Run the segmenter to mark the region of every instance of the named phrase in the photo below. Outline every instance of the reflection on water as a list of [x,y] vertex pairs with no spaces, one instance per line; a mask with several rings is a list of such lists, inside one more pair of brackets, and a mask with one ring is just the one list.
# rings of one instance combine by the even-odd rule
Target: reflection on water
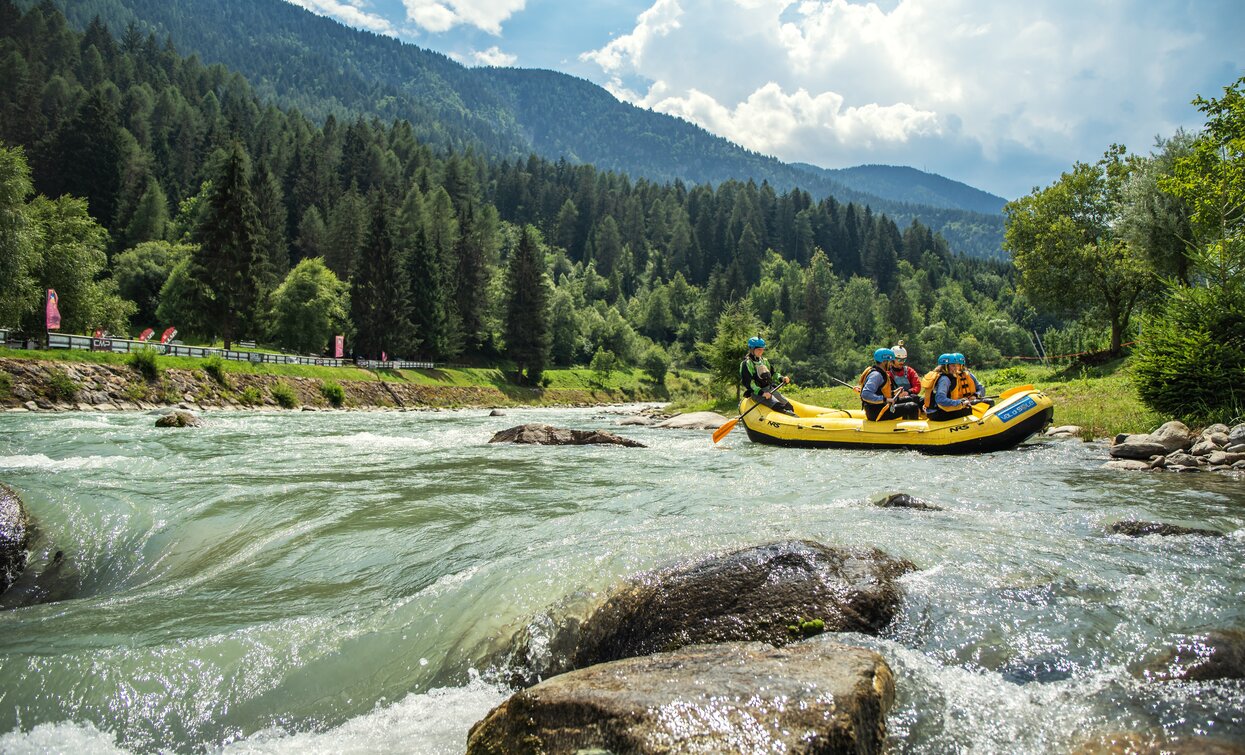
[[[1220,476],[1124,474],[1101,469],[1103,448],[1077,442],[1039,443],[1011,452],[968,458],[928,457],[911,452],[790,450],[750,444],[740,431],[715,448],[706,433],[612,426],[619,417],[586,410],[512,410],[506,418],[475,411],[416,413],[218,413],[204,429],[157,430],[150,415],[0,415],[0,479],[21,491],[42,532],[31,564],[36,572],[62,549],[76,574],[72,599],[0,612],[0,733],[0,751],[201,749],[245,752],[462,751],[468,728],[506,693],[478,679],[482,658],[528,620],[573,595],[599,592],[638,571],[720,550],[793,537],[851,546],[878,546],[923,568],[903,580],[908,594],[900,618],[879,638],[853,638],[882,652],[895,669],[899,699],[889,730],[899,752],[1066,750],[1074,733],[1131,730],[1185,734],[1207,731],[1245,742],[1245,691],[1240,683],[1141,684],[1128,671],[1186,633],[1245,626],[1245,484]],[[579,428],[610,427],[650,448],[489,446],[491,433],[528,420]],[[1229,538],[1128,538],[1106,534],[1104,524],[1131,517],[1219,529]],[[941,512],[881,509],[868,503],[887,492],[908,492],[947,509]]]

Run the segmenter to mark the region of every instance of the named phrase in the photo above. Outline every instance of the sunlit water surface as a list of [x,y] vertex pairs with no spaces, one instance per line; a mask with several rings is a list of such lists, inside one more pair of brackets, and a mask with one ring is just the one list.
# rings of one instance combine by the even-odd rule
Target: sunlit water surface
[[[888,727],[894,752],[1043,752],[1064,750],[1095,732],[1202,733],[1245,743],[1245,686],[1240,682],[1146,683],[1128,671],[1180,639],[1204,630],[1245,627],[1245,482],[1216,475],[1153,475],[1102,470],[1103,447],[1072,441],[1032,443],[1012,452],[959,459],[897,452],[787,450],[751,444],[741,428],[715,448],[706,433],[616,426],[620,416],[600,410],[512,410],[503,418],[476,411],[407,413],[214,413],[204,429],[158,430],[149,414],[0,415],[0,480],[20,491],[40,529],[33,569],[62,549],[73,595],[61,601],[0,612],[0,752],[198,751],[234,753],[463,752],[468,728],[509,693],[487,681],[490,653],[528,620],[571,596],[605,591],[629,575],[674,561],[783,538],[807,538],[838,546],[875,546],[915,562],[922,570],[906,578],[903,612],[881,638],[849,637],[882,653],[897,673],[898,700]],[[650,448],[489,446],[493,432],[530,420],[577,428],[613,428]],[[1218,529],[1226,539],[1108,536],[1103,525],[1129,516]],[[869,500],[900,490],[945,506],[944,512],[880,509]]]

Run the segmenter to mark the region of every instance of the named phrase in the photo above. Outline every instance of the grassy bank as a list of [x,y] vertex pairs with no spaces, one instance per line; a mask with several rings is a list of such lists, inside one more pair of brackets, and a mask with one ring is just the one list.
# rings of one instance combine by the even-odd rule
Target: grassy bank
[[[615,370],[606,376],[585,368],[554,369],[546,372],[540,388],[515,384],[511,373],[496,367],[443,368],[423,370],[364,370],[355,366],[333,367],[267,364],[224,361],[218,363],[227,383],[237,383],[231,377],[299,378],[345,385],[380,382],[396,388],[418,389],[420,396],[436,398],[439,391],[444,394],[443,406],[456,406],[473,396],[492,396],[495,401],[513,404],[556,405],[571,403],[599,403],[629,401],[662,401],[708,397],[707,376],[693,371],[672,370],[661,384],[654,383],[643,371],[632,369]],[[132,355],[75,350],[17,350],[0,348],[0,358],[75,364],[93,364],[123,367],[131,366]],[[157,371],[181,370],[203,378],[206,360],[188,357],[154,356]],[[484,394],[470,389],[485,389]],[[360,393],[348,388],[347,393]]]
[[[1133,433],[1148,432],[1171,418],[1160,416],[1143,405],[1133,385],[1129,363],[1122,359],[1098,366],[1023,366],[992,370],[975,371],[992,396],[1017,385],[1032,384],[1047,393],[1055,404],[1054,424],[1059,425],[1077,425],[1083,428],[1083,438],[1108,437],[1120,432]],[[785,393],[793,399],[821,406],[841,408],[860,408],[859,395],[847,387],[817,388],[796,385]],[[738,410],[732,393],[728,399],[698,399],[681,406],[689,410],[713,410],[731,416]]]

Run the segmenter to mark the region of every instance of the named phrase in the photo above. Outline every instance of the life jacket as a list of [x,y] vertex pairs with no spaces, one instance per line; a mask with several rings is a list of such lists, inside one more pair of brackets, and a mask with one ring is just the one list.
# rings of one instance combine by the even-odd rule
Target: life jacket
[[897,374],[891,371],[890,376],[894,384],[896,389],[905,389],[911,394],[919,391],[919,385],[912,386],[908,369],[905,365]]
[[923,406],[927,413],[933,411],[936,407],[936,384],[940,376],[945,375],[951,379],[952,384],[947,396],[954,400],[969,398],[975,395],[975,387],[972,379],[966,371],[955,375],[940,372],[936,369],[931,371],[921,378],[922,391],[925,395]]
[[[744,363],[753,380],[761,391],[765,391],[773,382],[773,372],[768,360],[764,357],[759,360],[754,360],[751,356],[745,357]],[[745,387],[751,396],[751,385]]]
[[862,396],[862,403],[869,403],[863,399],[863,390],[870,373],[877,372],[884,376],[884,381],[879,390],[884,399],[888,401],[892,398],[894,391],[894,383],[893,378],[888,371],[882,369],[876,365],[872,365],[864,370],[858,380],[858,387]]

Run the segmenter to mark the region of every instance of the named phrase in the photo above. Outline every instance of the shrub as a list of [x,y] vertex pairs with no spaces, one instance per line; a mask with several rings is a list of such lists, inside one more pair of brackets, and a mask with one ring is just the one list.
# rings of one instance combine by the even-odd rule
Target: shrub
[[345,399],[345,394],[341,385],[334,381],[326,381],[321,384],[320,390],[325,399],[334,407],[341,407]]
[[664,383],[670,364],[670,358],[662,347],[655,345],[646,351],[641,360],[641,367],[653,383],[660,385]]
[[11,397],[12,389],[12,376],[8,373],[0,370],[0,399]]
[[1023,368],[1016,366],[1012,366],[1001,369],[995,371],[991,377],[992,382],[1005,385],[1022,384],[1027,381],[1027,375]]
[[1245,410],[1245,388],[1238,377],[1245,373],[1245,291],[1215,292],[1202,288],[1181,288],[1173,291],[1163,312],[1150,322],[1134,358],[1134,377],[1140,397],[1146,405],[1166,417],[1180,417],[1199,422],[1237,422]]
[[291,386],[283,381],[279,381],[274,384],[270,390],[272,397],[282,408],[291,409],[298,405],[299,401],[295,392]]
[[618,366],[618,359],[614,353],[599,346],[590,363],[590,368],[595,374],[597,381],[603,384],[609,379],[612,373]]
[[156,353],[153,349],[147,349],[145,348],[131,353],[127,361],[128,365],[138,371],[144,378],[150,382],[155,382],[159,380],[161,370],[158,364]]
[[127,386],[125,393],[129,400],[136,403],[142,401],[146,401],[150,394],[150,390],[148,386],[138,383],[132,383]]
[[262,394],[259,389],[254,386],[247,386],[240,393],[238,399],[242,404],[249,406],[253,406],[261,404],[263,400]]
[[65,373],[54,369],[49,376],[47,382],[47,393],[49,398],[54,401],[68,402],[73,400],[77,394],[78,384]]
[[215,380],[218,384],[227,389],[231,388],[229,379],[224,367],[224,360],[219,356],[212,356],[203,361],[203,367],[204,371]]

